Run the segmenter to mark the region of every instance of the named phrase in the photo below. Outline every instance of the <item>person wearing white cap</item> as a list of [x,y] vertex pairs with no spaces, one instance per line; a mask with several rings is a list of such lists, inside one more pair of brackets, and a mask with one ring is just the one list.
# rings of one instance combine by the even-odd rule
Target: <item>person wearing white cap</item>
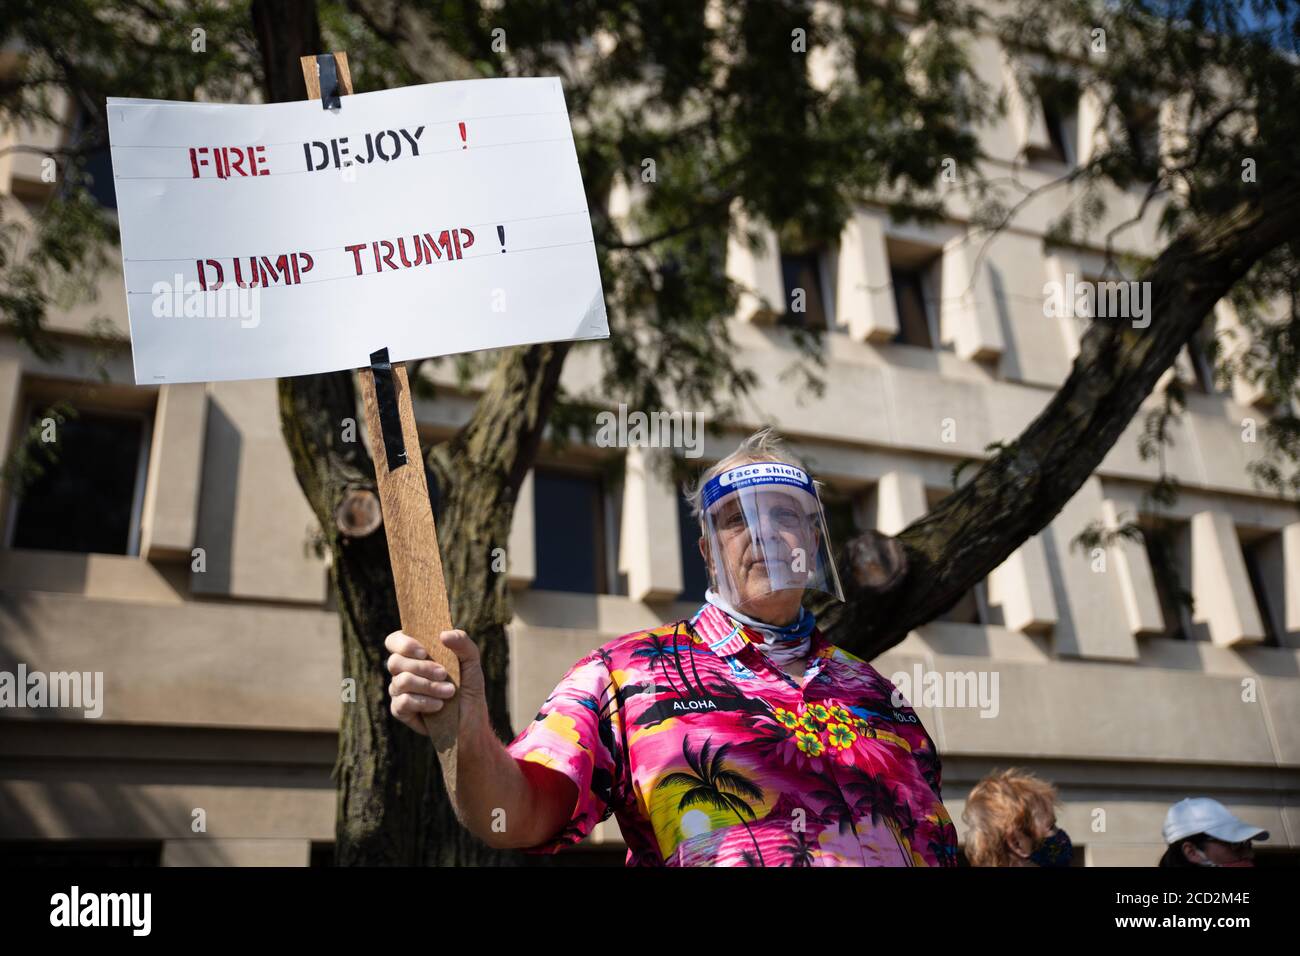
[[1185,798],[1169,808],[1162,830],[1167,848],[1159,863],[1161,867],[1219,866],[1246,867],[1254,866],[1253,840],[1268,840],[1268,831],[1244,822],[1217,801],[1209,798]]

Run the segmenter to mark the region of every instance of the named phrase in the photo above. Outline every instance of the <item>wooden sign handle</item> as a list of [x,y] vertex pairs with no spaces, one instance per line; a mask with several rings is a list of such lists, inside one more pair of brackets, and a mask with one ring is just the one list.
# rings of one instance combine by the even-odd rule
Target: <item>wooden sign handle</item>
[[[439,641],[439,633],[452,628],[450,610],[405,363],[392,363],[392,378],[408,462],[389,470],[374,373],[370,367],[362,368],[359,375],[397,599],[402,631],[419,641],[434,661],[446,668],[452,682],[460,688],[459,659]],[[437,714],[425,717],[424,724],[437,751],[449,793],[455,793],[456,744],[458,725],[458,699],[453,697]],[[322,95],[317,57],[300,57],[309,99],[320,99]],[[346,52],[334,52],[339,94],[353,94]]]

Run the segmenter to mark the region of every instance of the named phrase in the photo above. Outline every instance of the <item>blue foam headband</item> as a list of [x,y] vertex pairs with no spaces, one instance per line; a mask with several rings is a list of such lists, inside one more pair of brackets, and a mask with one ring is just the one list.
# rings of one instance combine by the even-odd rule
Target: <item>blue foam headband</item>
[[705,486],[702,493],[702,506],[706,510],[723,497],[744,488],[765,485],[774,485],[797,488],[816,498],[815,488],[809,475],[797,467],[780,462],[757,462],[732,468],[713,477]]

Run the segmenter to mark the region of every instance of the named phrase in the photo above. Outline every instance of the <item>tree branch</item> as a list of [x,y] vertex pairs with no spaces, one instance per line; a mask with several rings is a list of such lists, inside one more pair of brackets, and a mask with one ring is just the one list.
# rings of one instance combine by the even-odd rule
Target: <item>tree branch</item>
[[1104,459],[1162,375],[1217,302],[1269,251],[1300,236],[1300,179],[1292,178],[1273,191],[1267,203],[1243,203],[1227,215],[1189,227],[1163,251],[1140,279],[1150,283],[1150,327],[1137,330],[1126,323],[1094,321],[1085,336],[1070,375],[1038,417],[965,485],[896,537],[906,550],[906,579],[888,595],[869,587],[854,586],[844,604],[825,602],[815,608],[838,644],[870,658],[901,642],[909,631],[950,609],[966,591],[1004,561],[1022,542],[1047,526]]

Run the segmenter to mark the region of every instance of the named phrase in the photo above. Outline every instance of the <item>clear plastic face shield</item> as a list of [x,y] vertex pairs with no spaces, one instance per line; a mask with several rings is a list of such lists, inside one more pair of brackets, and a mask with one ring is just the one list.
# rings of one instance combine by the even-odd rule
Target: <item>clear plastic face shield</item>
[[744,464],[718,474],[705,485],[701,500],[704,535],[714,589],[732,606],[743,611],[748,603],[777,591],[817,589],[843,601],[843,594],[833,561],[824,514],[815,485],[804,471],[786,463],[769,461]]

